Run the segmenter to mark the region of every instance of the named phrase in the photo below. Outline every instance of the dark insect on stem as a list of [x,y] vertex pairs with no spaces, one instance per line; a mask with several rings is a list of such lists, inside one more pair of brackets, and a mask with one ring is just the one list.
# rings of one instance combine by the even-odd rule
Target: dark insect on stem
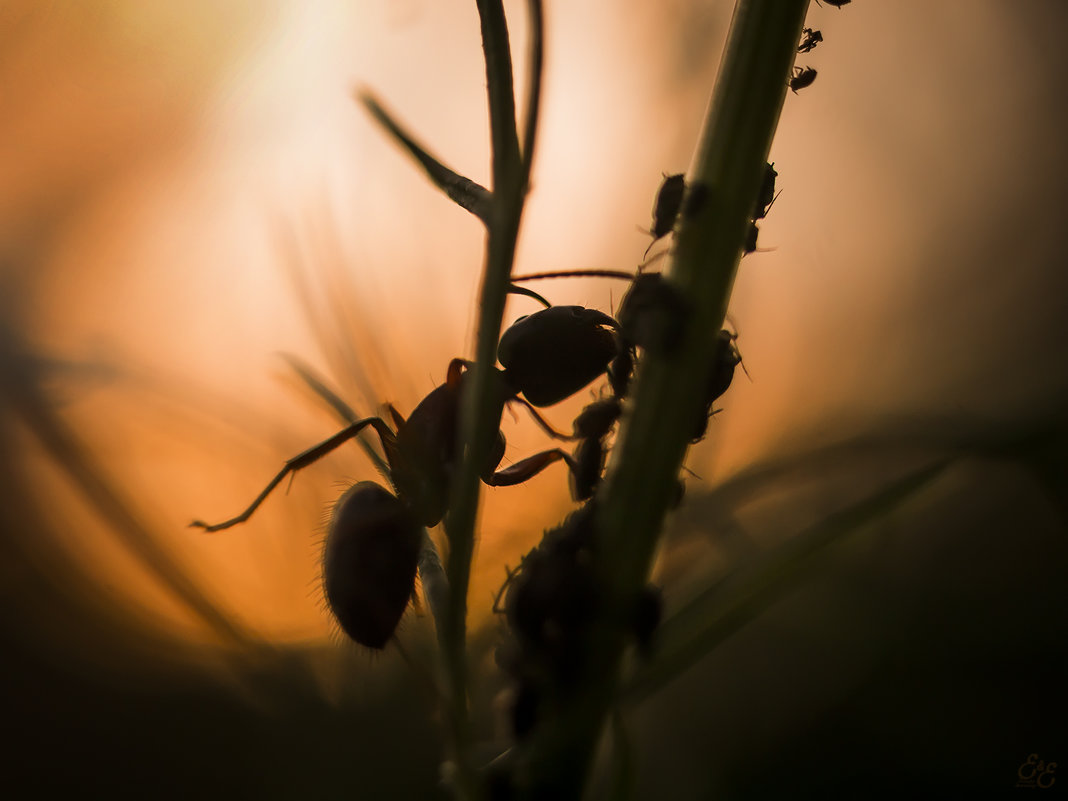
[[573,463],[570,486],[572,497],[578,501],[585,501],[592,497],[603,476],[608,449],[605,441],[622,413],[622,402],[620,397],[610,396],[593,402],[585,407],[575,420],[573,426],[575,436],[579,438],[579,442],[572,456]]
[[765,217],[773,204],[777,196],[775,192],[775,185],[778,174],[772,163],[767,163],[759,192],[752,219],[755,221]]
[[817,71],[809,67],[802,68],[794,67],[795,74],[789,81],[789,88],[796,94],[799,90],[810,86],[815,80],[817,76]]
[[737,335],[723,328],[717,336],[715,352],[706,388],[703,411],[696,421],[692,441],[696,443],[705,437],[708,421],[714,413],[712,407],[715,401],[726,393],[732,383],[736,367],[742,363],[742,357],[736,345]]
[[743,254],[747,255],[756,251],[759,234],[759,228],[755,221],[750,221],[747,230],[745,240],[743,246]]
[[686,187],[684,174],[665,175],[656,196],[652,212],[652,222],[650,233],[653,239],[645,253],[659,240],[671,232],[682,205]]
[[823,42],[823,37],[820,30],[816,30],[806,27],[802,31],[802,38],[797,50],[798,53],[807,53],[812,51],[819,43]]
[[[525,556],[517,569],[510,574],[502,592],[507,623],[512,637],[498,648],[498,663],[516,681],[509,700],[514,735],[522,741],[544,717],[556,714],[576,700],[575,696],[589,679],[582,646],[603,607],[595,578],[597,553],[593,527],[594,506],[592,501],[579,509],[558,526],[546,532],[540,544]],[[642,653],[648,655],[660,617],[660,591],[652,585],[639,592],[624,608],[625,620]]]
[[635,277],[623,298],[617,313],[624,345],[631,348],[638,347],[663,355],[673,352],[684,338],[692,312],[691,305],[675,286],[660,273],[641,273]]
[[852,0],[816,0],[817,4],[822,6],[825,2],[826,4],[840,9],[843,6],[850,3]]

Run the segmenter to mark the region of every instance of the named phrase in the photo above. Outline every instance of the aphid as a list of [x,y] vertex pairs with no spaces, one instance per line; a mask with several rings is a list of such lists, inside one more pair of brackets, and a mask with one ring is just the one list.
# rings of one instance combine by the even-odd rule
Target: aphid
[[778,174],[772,163],[767,163],[766,165],[752,219],[754,221],[765,218],[776,197],[775,188],[775,184]]
[[382,649],[395,631],[413,593],[422,534],[422,527],[402,501],[375,482],[364,481],[353,485],[341,496],[334,509],[323,550],[322,565],[323,585],[327,602],[343,631],[355,641],[369,648]]
[[816,0],[817,4],[822,5],[823,3],[840,9],[843,6],[852,1],[850,0]]
[[629,390],[630,382],[633,375],[636,359],[636,354],[633,347],[622,345],[607,370],[607,374],[610,386],[614,394],[620,398],[626,397]]
[[642,273],[635,277],[622,300],[618,312],[618,320],[625,345],[641,347],[657,354],[666,354],[675,350],[685,335],[691,312],[690,303],[661,273]]
[[747,255],[756,251],[759,233],[759,229],[755,221],[750,221],[749,225],[747,229],[746,236],[743,247],[743,253]]
[[594,540],[592,504],[586,504],[557,527],[547,532],[539,545],[524,557],[505,593],[505,612],[510,628],[517,634],[523,653],[548,664],[557,678],[567,678],[577,672],[575,657],[580,648],[574,647],[587,631],[596,605],[596,597],[593,570]]
[[708,422],[713,413],[712,409],[713,403],[728,390],[733,380],[736,367],[743,362],[736,344],[737,335],[725,329],[721,329],[717,337],[712,366],[706,386],[704,407],[695,425],[692,441],[696,443],[704,438]]
[[606,464],[607,450],[603,439],[590,437],[580,440],[572,455],[572,459],[569,483],[569,488],[573,499],[577,501],[585,501],[591,498],[600,482]]
[[[585,642],[603,607],[595,571],[598,554],[594,528],[594,504],[588,503],[545,534],[540,544],[526,555],[503,587],[505,614],[511,636],[498,650],[498,664],[514,678],[510,708],[513,731],[519,740],[527,736],[544,716],[554,714],[578,701],[574,693],[583,691]],[[651,585],[621,606],[618,620],[635,637],[640,652],[648,656],[661,614],[660,592]]]
[[646,251],[657,241],[672,231],[683,201],[686,187],[684,174],[665,175],[656,196],[652,212],[652,223],[650,231],[653,239]]
[[795,74],[789,81],[789,88],[796,94],[798,90],[808,87],[813,83],[817,76],[817,71],[809,67],[802,68],[794,67]]
[[808,53],[823,41],[821,30],[816,30],[806,27],[802,31],[802,39],[797,49],[799,53]]
[[622,405],[619,397],[608,397],[593,402],[587,405],[574,420],[573,425],[574,435],[579,438],[593,438],[600,439],[605,437],[622,414]]
[[608,449],[605,441],[622,412],[622,403],[618,397],[612,396],[588,404],[573,422],[574,434],[572,438],[579,441],[571,456],[559,448],[544,451],[520,461],[495,475],[495,485],[502,485],[512,471],[517,471],[520,480],[526,480],[557,461],[563,461],[568,465],[570,490],[573,500],[581,502],[590,499],[600,482],[605,468]]

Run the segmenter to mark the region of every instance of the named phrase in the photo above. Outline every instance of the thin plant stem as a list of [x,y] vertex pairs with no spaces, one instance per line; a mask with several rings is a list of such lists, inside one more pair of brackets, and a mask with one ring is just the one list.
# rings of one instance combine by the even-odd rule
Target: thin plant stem
[[444,622],[450,710],[459,792],[470,799],[479,788],[470,763],[470,724],[467,711],[466,618],[470,566],[473,555],[481,469],[499,428],[500,401],[495,380],[496,352],[510,280],[523,205],[527,189],[539,103],[542,50],[542,18],[540,1],[531,0],[532,36],[532,72],[527,105],[528,133],[524,140],[527,153],[521,153],[516,122],[512,64],[507,24],[501,0],[477,0],[485,56],[492,150],[493,204],[487,225],[486,262],[481,286],[475,363],[466,386],[461,415],[461,439],[466,445],[462,464],[454,483],[450,510],[445,521],[449,545],[447,564],[450,600]]

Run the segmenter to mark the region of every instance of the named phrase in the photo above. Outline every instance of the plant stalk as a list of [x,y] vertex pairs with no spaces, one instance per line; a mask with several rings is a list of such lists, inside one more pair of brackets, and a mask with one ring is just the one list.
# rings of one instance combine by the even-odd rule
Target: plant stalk
[[682,346],[664,356],[645,352],[635,384],[631,414],[624,420],[604,484],[597,498],[598,580],[606,609],[605,622],[591,633],[586,656],[587,680],[582,692],[558,716],[546,719],[524,754],[529,796],[580,799],[608,712],[615,697],[626,636],[626,610],[647,582],[662,526],[694,428],[706,402],[704,396],[720,330],[782,106],[809,0],[738,0],[689,184],[691,201],[684,205],[673,262],[666,272],[672,282],[694,305]]
[[449,545],[447,564],[450,598],[445,620],[446,666],[448,674],[453,735],[460,795],[470,798],[478,794],[478,784],[469,760],[470,728],[467,707],[466,625],[467,595],[474,547],[481,467],[485,463],[500,426],[500,401],[495,372],[497,348],[532,160],[542,59],[542,9],[540,0],[529,0],[531,23],[531,71],[527,104],[527,133],[521,153],[516,120],[512,64],[507,25],[502,0],[477,0],[485,55],[493,164],[492,208],[487,221],[486,261],[481,287],[475,361],[462,404],[460,441],[465,443],[464,459],[453,484],[451,506],[445,522]]

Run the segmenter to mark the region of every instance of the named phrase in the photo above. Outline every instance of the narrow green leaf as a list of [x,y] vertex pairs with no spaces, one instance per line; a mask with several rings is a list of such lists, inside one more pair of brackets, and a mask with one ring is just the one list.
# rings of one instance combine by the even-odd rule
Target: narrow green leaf
[[638,702],[666,684],[713,650],[729,636],[759,615],[802,579],[828,547],[854,534],[870,523],[886,517],[933,482],[952,461],[947,458],[914,471],[861,501],[831,516],[800,533],[741,575],[735,575],[707,589],[685,607],[663,623],[658,633],[658,657],[634,677],[623,690],[623,699],[631,703]]
[[411,137],[408,133],[380,103],[370,92],[363,91],[358,94],[358,98],[377,122],[390,134],[421,164],[433,183],[457,204],[477,217],[488,226],[493,205],[490,191],[444,165]]

